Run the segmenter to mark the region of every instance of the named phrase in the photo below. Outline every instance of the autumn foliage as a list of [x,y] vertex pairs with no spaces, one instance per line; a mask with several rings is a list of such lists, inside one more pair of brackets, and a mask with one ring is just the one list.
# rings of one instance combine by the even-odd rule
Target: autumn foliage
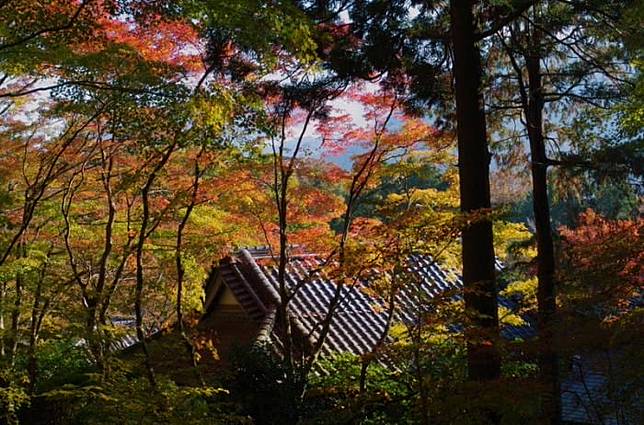
[[[464,9],[448,7],[459,2],[335,2],[230,0],[0,0],[0,425],[66,423],[93,424],[407,423],[480,424],[541,423],[544,403],[541,354],[552,354],[541,341],[550,341],[561,361],[550,374],[558,398],[558,373],[578,354],[619,353],[620,374],[634,355],[631,343],[640,323],[644,259],[640,153],[641,55],[628,30],[639,7],[615,2],[548,2],[463,2],[472,11],[469,66],[458,66],[454,56],[461,32],[451,24]],[[278,300],[274,327],[281,332],[278,348],[248,353],[249,367],[267,382],[243,381],[253,374],[223,372],[212,334],[202,328],[205,290],[222,258],[256,245],[266,252],[265,264],[275,265]],[[328,357],[322,349],[335,314],[343,314],[343,290],[364,280],[373,282],[363,290],[380,303],[372,309],[387,313],[386,326],[369,353]],[[288,320],[294,294],[286,272],[295,254],[315,254],[336,285],[306,350],[302,350]],[[441,265],[450,279],[467,276],[466,291],[450,290],[429,300],[412,291],[421,283],[410,271],[414,254]],[[231,394],[231,374],[260,394],[263,407],[279,396],[274,419],[257,414],[246,394]],[[537,339],[506,342],[496,324],[496,311],[502,325],[533,326]],[[395,307],[403,290],[418,304],[412,321],[399,320]],[[534,59],[561,67],[528,82],[524,64]],[[536,241],[556,254],[556,274],[536,265],[542,261]],[[540,127],[544,153],[528,156],[528,135]],[[540,203],[548,218],[535,227],[534,186],[542,189]],[[551,309],[540,308],[540,281],[550,281]],[[528,185],[527,175],[533,167],[541,172],[538,184]],[[468,121],[459,116],[464,99],[471,101]],[[478,80],[457,99],[455,87]],[[543,229],[552,230],[553,239],[543,245]],[[486,201],[463,209],[467,198]],[[486,178],[492,163],[492,194]],[[482,228],[478,246],[471,236]],[[499,308],[498,295],[510,301]],[[463,246],[471,253],[464,265]],[[468,152],[474,140],[481,149]]]
[[563,261],[569,274],[566,279],[574,283],[577,294],[586,298],[589,308],[594,308],[598,305],[602,305],[606,321],[614,319],[624,312],[630,312],[635,301],[640,296],[644,283],[644,245],[642,241],[643,219],[639,218],[631,220],[608,220],[590,209],[579,216],[579,225],[575,228],[561,227],[560,232],[563,239]]

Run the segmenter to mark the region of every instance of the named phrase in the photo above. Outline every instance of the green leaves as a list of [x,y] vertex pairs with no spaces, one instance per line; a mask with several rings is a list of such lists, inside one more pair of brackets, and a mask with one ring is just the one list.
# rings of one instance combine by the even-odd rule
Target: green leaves
[[30,250],[28,256],[8,261],[1,265],[0,266],[0,283],[5,283],[15,279],[19,275],[23,276],[35,273],[40,269],[47,260],[45,251]]
[[21,374],[17,374],[9,368],[2,367],[0,371],[0,418],[8,425],[19,425],[18,414],[21,409],[29,406],[31,398],[27,393],[24,385],[27,381],[27,377]]
[[232,92],[222,87],[212,94],[195,97],[187,104],[193,124],[201,128],[206,128],[214,135],[220,135],[232,122],[235,117],[235,113],[238,109],[238,100]]

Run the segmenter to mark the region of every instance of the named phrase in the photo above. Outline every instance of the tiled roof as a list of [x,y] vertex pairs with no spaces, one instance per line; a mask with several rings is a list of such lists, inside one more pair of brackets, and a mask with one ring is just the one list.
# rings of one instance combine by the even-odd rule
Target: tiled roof
[[572,360],[571,369],[562,383],[561,388],[562,422],[568,424],[611,425],[632,424],[641,423],[644,415],[644,405],[641,399],[641,394],[636,391],[627,393],[624,383],[615,385],[620,379],[607,379],[611,374],[610,370],[604,370],[593,356],[574,356]]
[[[322,355],[334,352],[349,352],[355,354],[363,354],[372,350],[386,328],[387,316],[385,301],[368,293],[369,281],[360,281],[356,284],[342,286],[339,305],[334,313],[326,340],[322,348]],[[260,249],[240,251],[236,258],[223,261],[220,267],[220,274],[224,283],[230,288],[246,313],[255,320],[260,321],[266,314],[269,304],[279,304],[278,270],[267,251]],[[287,266],[286,283],[289,289],[298,288],[289,304],[291,319],[304,335],[311,335],[314,342],[320,331],[320,323],[326,315],[338,287],[334,281],[317,272],[322,264],[321,258],[314,255],[294,255]],[[414,255],[409,260],[409,274],[416,276],[416,291],[402,290],[397,298],[396,321],[414,322],[420,298],[429,299],[449,293],[452,298],[458,298],[463,285],[460,277],[443,269],[428,256]],[[526,339],[535,335],[530,325],[520,326],[503,326],[502,333],[508,339]],[[511,300],[499,297],[500,305],[511,310],[517,307]]]
[[[241,250],[235,257],[222,260],[218,270],[222,282],[229,287],[248,316],[260,325],[257,340],[271,340],[271,349],[278,351],[281,347],[280,336],[271,330],[275,322],[276,312],[275,307],[280,303],[278,276],[278,269],[268,249],[256,248],[251,250]],[[348,352],[359,355],[370,352],[377,344],[387,325],[386,303],[368,290],[371,283],[367,278],[354,284],[342,287],[339,304],[332,319],[328,335],[322,348],[322,355],[338,352]],[[293,255],[287,265],[286,282],[288,289],[298,288],[289,305],[292,325],[304,336],[311,335],[314,342],[320,330],[320,323],[324,318],[338,287],[333,280],[320,273],[322,259],[315,255]],[[413,278],[415,290],[401,290],[396,301],[395,321],[413,323],[419,307],[431,305],[431,300],[441,296],[457,300],[462,298],[463,282],[458,274],[442,268],[428,256],[412,255],[409,259],[405,275]],[[593,407],[605,391],[606,380],[603,375],[590,371],[581,379],[573,373],[562,382],[562,419],[565,424],[599,424],[610,425],[618,423],[607,413],[599,414]],[[524,317],[525,324],[521,326],[502,326],[501,333],[508,340],[526,340],[534,337],[536,327],[529,318]],[[517,311],[516,299],[498,296],[499,306],[511,311]],[[214,296],[212,282],[206,289],[206,309],[210,309]],[[504,267],[498,261],[496,267],[500,272]]]
[[[118,338],[111,341],[108,348],[110,351],[115,352],[126,350],[139,344],[139,340],[136,331],[136,320],[132,317],[116,317],[111,320],[112,325],[118,328],[121,334]],[[161,329],[156,326],[150,327],[144,327],[144,332],[146,339],[155,337],[160,335]]]
[[[386,313],[379,308],[381,301],[369,296],[357,286],[343,286],[340,297],[341,301],[338,306],[332,319],[327,338],[323,348],[323,353],[336,352],[350,352],[354,354],[360,354],[368,352],[375,346],[385,326],[386,320]],[[320,329],[319,323],[324,319],[337,288],[333,281],[321,278],[317,273],[310,281],[302,285],[293,298],[290,305],[292,315],[298,319],[306,333],[312,335],[313,339],[317,339]],[[320,267],[320,261],[318,257],[293,258],[288,267],[287,285],[291,288],[308,279],[309,271]],[[278,272],[275,266],[265,265],[260,267],[270,284],[277,290],[279,286],[277,278]]]
[[581,376],[574,365],[571,375],[562,383],[562,392],[561,397],[562,403],[562,420],[566,423],[574,423],[610,425],[618,425],[617,418],[604,416],[598,408],[601,400],[596,400],[597,396],[605,393],[606,379],[602,374],[591,372],[587,373]]

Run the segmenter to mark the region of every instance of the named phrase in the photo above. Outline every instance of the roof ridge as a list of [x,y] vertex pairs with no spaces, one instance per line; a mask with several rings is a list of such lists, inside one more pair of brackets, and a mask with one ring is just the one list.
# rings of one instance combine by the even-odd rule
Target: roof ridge
[[[246,249],[241,249],[239,253],[242,261],[249,267],[256,277],[259,283],[266,289],[268,294],[277,307],[283,303],[280,295],[268,279],[264,272],[256,262],[251,253]],[[296,315],[289,311],[288,314],[295,325],[302,334],[303,335],[307,335],[308,333],[305,326],[304,326]]]
[[252,271],[256,276],[259,282],[263,285],[271,299],[277,305],[279,305],[281,300],[279,294],[265,276],[264,272],[261,269],[255,260],[250,251],[244,248],[239,251],[239,255],[240,259],[246,266],[250,267]]
[[[279,259],[279,255],[274,254],[271,245],[261,245],[259,246],[253,246],[243,247],[238,250],[238,256],[242,251],[246,251],[249,255],[255,259],[262,259],[266,258]],[[298,249],[302,252],[292,252],[288,254],[288,258],[297,258],[318,257],[322,255],[318,253],[311,253],[306,251],[303,245],[295,245],[289,245],[289,250]]]

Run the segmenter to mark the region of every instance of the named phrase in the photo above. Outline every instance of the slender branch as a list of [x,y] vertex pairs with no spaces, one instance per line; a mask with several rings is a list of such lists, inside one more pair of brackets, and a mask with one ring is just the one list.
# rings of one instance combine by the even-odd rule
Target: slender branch
[[526,12],[529,8],[533,6],[536,2],[535,0],[521,0],[518,4],[513,6],[511,11],[504,16],[502,16],[498,19],[487,29],[474,35],[477,40],[481,40],[490,36],[496,33],[503,28],[518,18]]
[[151,172],[141,190],[141,196],[143,208],[143,213],[136,248],[136,272],[135,305],[136,333],[143,351],[148,380],[153,390],[158,392],[158,386],[143,329],[143,319],[142,300],[144,284],[144,277],[143,254],[150,214],[149,207],[149,192],[158,174],[168,161],[177,144],[177,139],[175,138],[171,145],[167,148],[163,155]]
[[11,48],[28,42],[42,35],[54,32],[64,31],[72,28],[79,17],[81,13],[86,6],[94,0],[87,0],[81,2],[74,13],[70,18],[66,24],[60,26],[46,27],[20,39],[4,44],[0,44],[0,50]]

